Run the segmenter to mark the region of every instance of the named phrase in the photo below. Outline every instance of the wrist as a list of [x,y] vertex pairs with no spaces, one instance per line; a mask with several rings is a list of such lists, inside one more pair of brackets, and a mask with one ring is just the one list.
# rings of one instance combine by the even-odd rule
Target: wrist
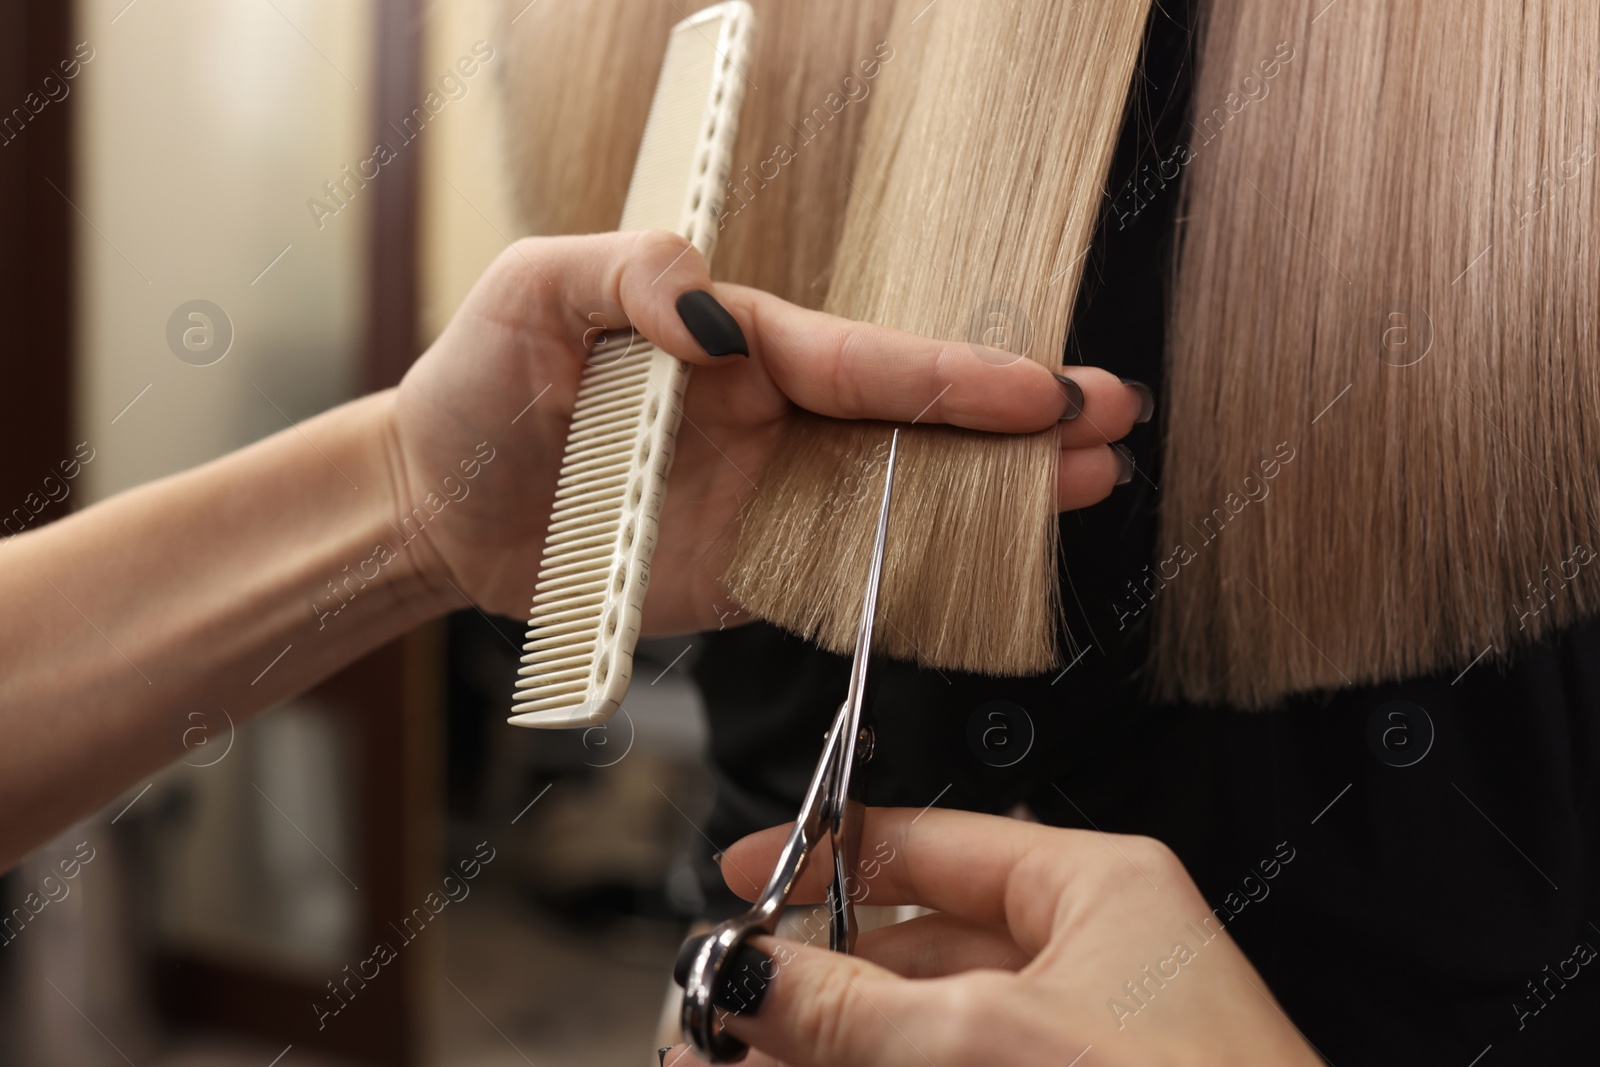
[[372,423],[363,436],[370,446],[378,491],[376,527],[379,537],[373,552],[382,559],[397,609],[412,616],[417,624],[445,615],[463,604],[448,565],[429,537],[412,522],[415,495],[396,417],[396,390],[391,388],[356,402],[371,409],[365,413]]

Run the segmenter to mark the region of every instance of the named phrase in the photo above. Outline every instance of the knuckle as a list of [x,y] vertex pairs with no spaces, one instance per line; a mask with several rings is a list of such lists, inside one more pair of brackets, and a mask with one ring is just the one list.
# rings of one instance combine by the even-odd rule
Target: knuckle
[[552,252],[549,238],[527,237],[514,242],[501,251],[483,272],[474,286],[471,299],[476,300],[479,308],[495,315],[513,315],[519,322],[559,313],[561,301],[552,299],[541,270],[548,275]]
[[966,345],[946,343],[940,346],[929,365],[929,387],[931,392],[938,395],[931,414],[936,414],[940,421],[945,421],[945,417],[954,408],[950,402],[963,390],[956,388],[962,370],[973,354]]
[[531,257],[542,252],[543,248],[549,239],[537,236],[523,236],[514,241],[502,255],[502,259],[508,254],[513,258],[519,258],[523,256]]
[[847,418],[861,418],[865,412],[865,399],[863,395],[860,369],[871,356],[875,349],[870,337],[872,331],[860,324],[854,324],[846,328],[840,340],[832,371],[832,385],[841,414]]
[[853,999],[855,995],[853,983],[845,980],[831,980],[813,985],[795,1003],[795,1022],[798,1033],[812,1042],[819,1062],[832,1062],[845,1059],[850,1050],[854,1027]]
[[1159,885],[1187,877],[1187,872],[1182,863],[1169,846],[1154,838],[1138,835],[1131,835],[1122,838],[1118,843],[1132,863]]
[[691,247],[688,240],[679,234],[665,230],[645,230],[637,233],[634,239],[634,255],[639,261],[652,264],[657,270],[662,269],[676,258],[684,255],[687,249]]
[[494,260],[490,269],[499,276],[517,284],[528,284],[538,279],[537,264],[546,258],[550,239],[541,237],[522,237],[507,246]]
[[943,1047],[953,1054],[948,1058],[954,1063],[984,1063],[993,1060],[995,1030],[1016,1012],[1015,978],[1004,973],[979,971],[968,974],[948,983],[937,1014],[944,1022],[948,1038]]

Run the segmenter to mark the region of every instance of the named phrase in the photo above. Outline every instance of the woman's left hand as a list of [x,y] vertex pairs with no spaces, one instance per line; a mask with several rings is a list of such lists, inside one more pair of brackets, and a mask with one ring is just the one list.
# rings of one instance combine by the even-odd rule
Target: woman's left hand
[[[441,336],[405,376],[395,399],[388,436],[397,526],[420,547],[419,570],[448,599],[447,581],[486,610],[523,618],[531,600],[566,434],[587,352],[607,332],[631,325],[663,350],[697,366],[689,384],[646,605],[646,630],[657,634],[718,627],[733,611],[718,584],[731,543],[720,535],[754,487],[798,406],[833,417],[950,423],[974,429],[1021,433],[1055,428],[1068,406],[1066,391],[1045,367],[1023,358],[983,359],[965,342],[939,342],[806,310],[754,289],[711,283],[702,257],[681,238],[662,231],[518,240],[487,269]],[[1067,367],[1094,418],[1059,422],[1062,454],[1058,493],[1062,508],[1085,506],[1109,494],[1118,477],[1118,460],[1105,443],[1128,432],[1140,412],[1141,396],[1104,370]],[[710,355],[676,310],[680,296],[695,290],[713,293],[741,332],[749,354]]]

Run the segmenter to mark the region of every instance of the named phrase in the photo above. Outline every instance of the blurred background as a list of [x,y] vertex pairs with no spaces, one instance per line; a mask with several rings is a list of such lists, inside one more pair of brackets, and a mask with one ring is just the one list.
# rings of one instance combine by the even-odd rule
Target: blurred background
[[[7,926],[0,944],[0,1063],[53,1065],[652,1064],[672,959],[690,919],[706,909],[695,868],[713,849],[699,829],[710,801],[703,715],[692,681],[693,639],[646,644],[626,711],[606,728],[553,735],[505,726],[522,624],[468,611],[380,650],[313,692],[237,729],[225,708],[191,712],[185,759],[64,835],[0,880]],[[82,473],[35,523],[229,451],[370,389],[391,385],[440,329],[481,269],[516,235],[501,161],[499,46],[521,0],[0,0],[0,309],[15,341],[0,412],[0,501],[22,500],[63,456],[78,455]],[[15,916],[47,871],[74,857],[79,871],[38,913]]]

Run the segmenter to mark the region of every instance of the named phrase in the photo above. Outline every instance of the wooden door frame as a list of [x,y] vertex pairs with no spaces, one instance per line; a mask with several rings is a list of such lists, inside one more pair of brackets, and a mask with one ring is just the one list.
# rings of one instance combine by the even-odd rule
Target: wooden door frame
[[26,99],[45,100],[44,78],[60,75],[59,62],[72,59],[72,5],[53,0],[0,0],[0,147],[0,318],[7,332],[4,388],[0,388],[0,520],[13,517],[14,509],[24,509],[0,535],[7,536],[64,516],[71,509],[67,500],[49,502],[43,478],[61,473],[58,464],[71,458],[75,341],[74,262],[75,216],[68,198],[74,195],[73,118],[76,109],[72,95],[46,105],[19,124],[11,109],[30,115]]

